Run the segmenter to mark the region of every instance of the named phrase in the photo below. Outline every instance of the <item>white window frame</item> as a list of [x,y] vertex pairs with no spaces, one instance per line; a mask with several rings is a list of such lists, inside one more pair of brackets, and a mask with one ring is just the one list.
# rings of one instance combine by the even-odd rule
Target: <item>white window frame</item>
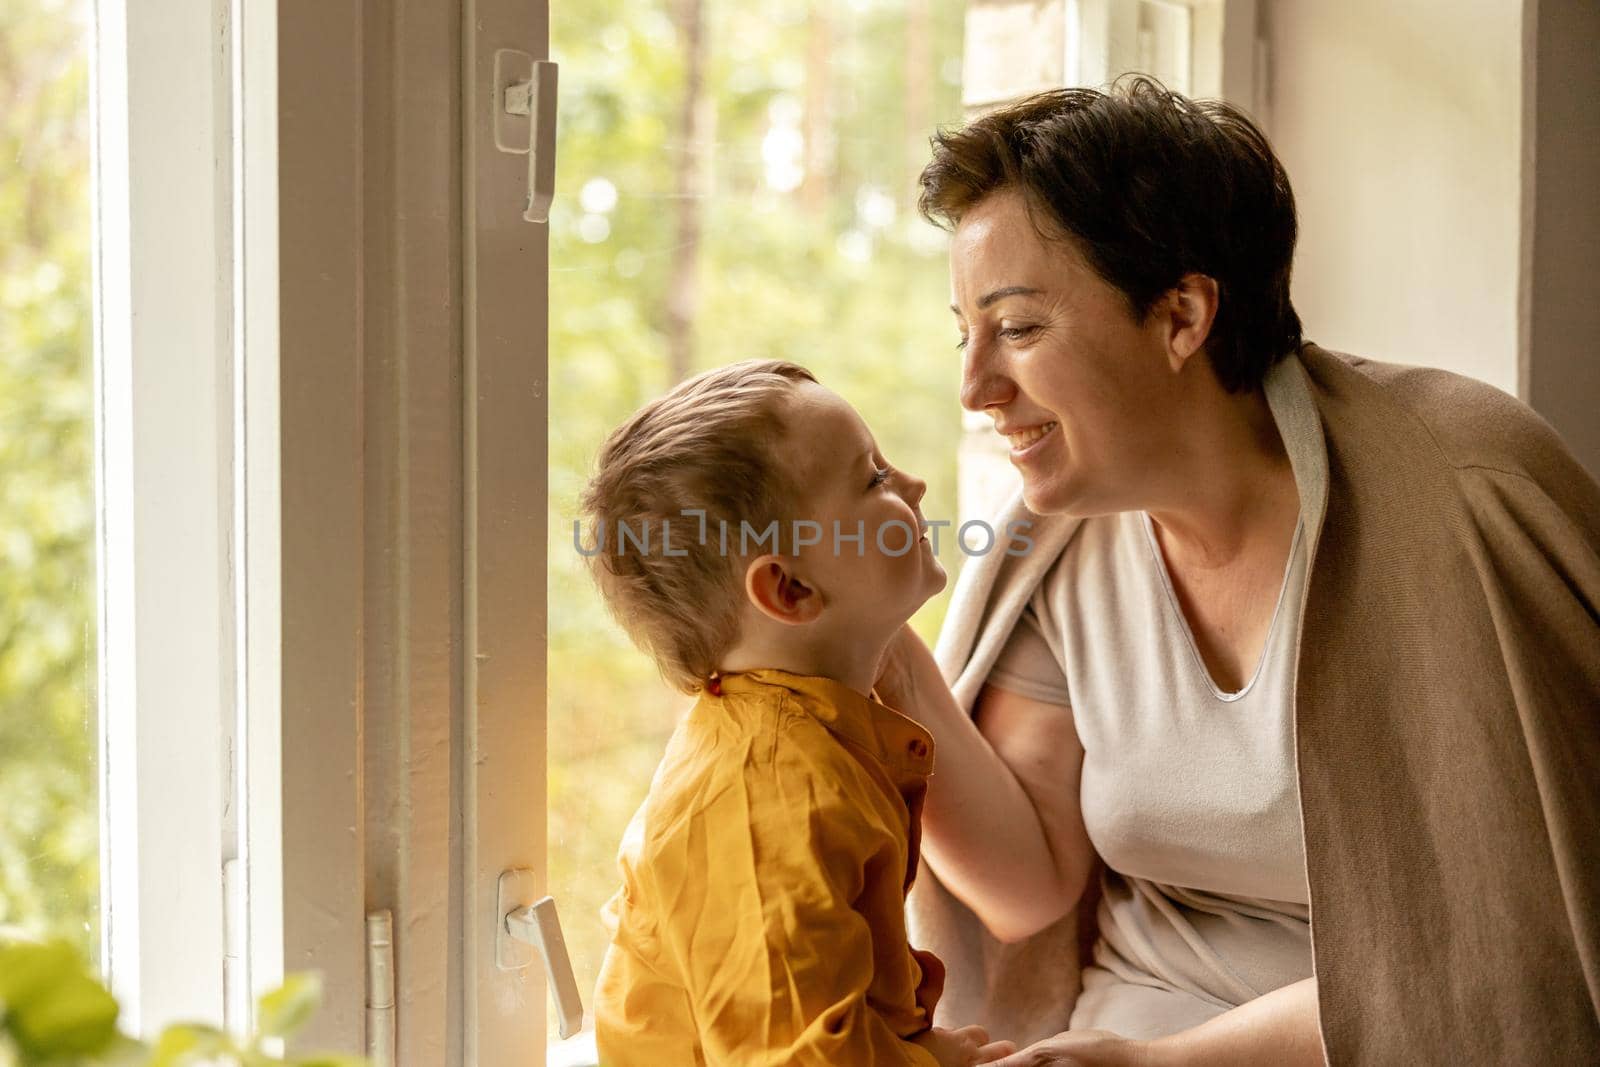
[[232,382],[217,352],[230,338],[231,228],[215,153],[226,118],[217,113],[214,9],[209,5],[146,5],[99,4],[93,56],[95,306],[100,623],[103,963],[129,1026],[143,1033],[174,1017],[220,1019],[224,924],[220,874],[227,793],[225,734],[233,690],[229,567]]
[[1260,0],[1059,0],[1064,6],[1064,45],[1061,85],[1100,86],[1123,72],[1139,69],[1140,39],[1138,28],[1142,1],[1175,17],[1168,29],[1189,39],[1189,54],[1183,66],[1188,79],[1188,95],[1198,98],[1220,97],[1245,108],[1260,120],[1266,101],[1259,70],[1265,59],[1260,40]]
[[[253,998],[293,970],[321,970],[325,1004],[298,1045],[383,1053],[389,1029],[401,1065],[541,1063],[546,989],[538,967],[508,972],[495,965],[499,871],[529,867],[544,882],[546,255],[545,229],[522,220],[528,157],[494,150],[492,54],[503,46],[547,56],[547,0],[395,0],[212,0],[194,5],[102,0],[94,47],[98,502],[100,509],[104,967],[132,1032],[148,1035],[181,1018],[248,1026]],[[398,1021],[367,993],[366,915],[392,912]]]

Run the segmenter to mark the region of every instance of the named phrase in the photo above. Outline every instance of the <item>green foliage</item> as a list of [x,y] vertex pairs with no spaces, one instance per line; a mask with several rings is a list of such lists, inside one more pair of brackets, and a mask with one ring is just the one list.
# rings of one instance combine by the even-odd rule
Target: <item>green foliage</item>
[[[710,137],[697,261],[698,307],[693,326],[693,371],[752,357],[788,358],[806,365],[860,410],[891,461],[929,481],[924,511],[931,518],[955,517],[959,365],[950,313],[944,239],[915,214],[916,176],[926,158],[930,124],[960,120],[958,80],[963,4],[930,0],[928,60],[912,70],[911,7],[905,0],[704,0]],[[551,54],[562,66],[558,191],[551,218],[549,652],[550,881],[567,917],[567,935],[580,985],[591,989],[607,939],[597,911],[618,884],[614,855],[626,821],[642,799],[684,698],[668,690],[603,609],[571,544],[576,500],[604,436],[638,406],[669,388],[667,297],[678,246],[677,170],[690,152],[678,128],[686,79],[680,0],[552,0]],[[826,59],[820,70],[830,151],[820,195],[776,187],[768,181],[768,138],[795,124],[806,104],[812,9],[826,14]],[[617,194],[610,210],[587,210],[584,185],[600,178]],[[913,621],[926,638],[937,634],[949,589]],[[940,556],[953,582],[962,558],[947,536]],[[908,101],[926,96],[923,118]]]
[[322,987],[320,976],[313,973],[300,973],[289,977],[279,989],[268,993],[261,998],[257,1015],[259,1029],[264,1037],[285,1038],[300,1030],[314,1013],[321,999]]
[[149,1067],[175,1067],[217,1059],[234,1051],[234,1043],[224,1031],[209,1026],[179,1024],[169,1027],[158,1038],[150,1054]]
[[189,1023],[169,1026],[147,1047],[117,1031],[118,1005],[71,944],[61,941],[45,943],[0,939],[0,1067],[365,1067],[366,1059],[332,1052],[282,1057],[266,1051],[267,1043],[293,1038],[318,1010],[322,988],[320,977],[313,973],[290,974],[281,987],[262,996],[257,1007],[258,1032],[242,1041],[214,1026]]
[[89,256],[88,5],[64,0],[11,0],[0,4],[0,208],[0,923],[68,939],[84,954],[95,953],[98,922],[94,585],[93,393]]
[[0,947],[0,1004],[4,1004],[4,1025],[25,1062],[31,1059],[43,1062],[53,1056],[83,1056],[103,1050],[116,1033],[118,1005],[94,977],[85,970],[76,951],[63,941],[46,944],[18,943]]

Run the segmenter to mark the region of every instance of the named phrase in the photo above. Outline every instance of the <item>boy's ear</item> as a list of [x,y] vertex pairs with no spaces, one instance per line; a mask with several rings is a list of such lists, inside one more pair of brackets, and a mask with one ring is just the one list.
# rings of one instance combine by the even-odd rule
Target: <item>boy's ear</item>
[[797,625],[812,622],[820,613],[823,606],[822,594],[792,572],[793,561],[770,554],[754,559],[745,571],[745,592],[750,602],[765,615],[782,624]]

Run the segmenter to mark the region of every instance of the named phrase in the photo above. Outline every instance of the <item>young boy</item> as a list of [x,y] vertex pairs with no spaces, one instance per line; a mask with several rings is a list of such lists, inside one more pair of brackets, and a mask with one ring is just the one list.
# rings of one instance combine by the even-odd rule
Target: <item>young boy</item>
[[595,1021],[601,1062],[610,1067],[693,1067],[704,1064],[961,1066],[995,1060],[1012,1049],[975,1026],[952,1032],[930,1026],[944,976],[937,957],[908,947],[903,908],[918,860],[919,815],[933,757],[931,737],[920,725],[869,697],[880,659],[893,634],[947,579],[925,536],[919,506],[926,483],[888,466],[859,415],[802,367],[781,361],[748,361],[698,375],[638,412],[606,440],[581,503],[589,539],[579,545],[612,612],[676,688],[700,696],[677,730],[620,850],[623,885],[604,910],[612,940],[597,983]]

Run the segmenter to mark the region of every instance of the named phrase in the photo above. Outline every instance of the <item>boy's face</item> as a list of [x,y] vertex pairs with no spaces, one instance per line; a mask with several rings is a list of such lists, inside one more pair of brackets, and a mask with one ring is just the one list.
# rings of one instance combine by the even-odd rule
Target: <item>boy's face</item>
[[[784,413],[789,431],[780,449],[780,461],[786,463],[799,496],[793,511],[818,525],[802,529],[802,537],[818,542],[801,547],[789,563],[802,583],[821,594],[821,621],[832,640],[882,642],[946,584],[946,575],[926,537],[919,505],[926,490],[925,481],[890,466],[860,415],[838,395],[817,383],[805,382],[796,385],[794,402]],[[783,549],[791,551],[793,526],[782,530]]]

